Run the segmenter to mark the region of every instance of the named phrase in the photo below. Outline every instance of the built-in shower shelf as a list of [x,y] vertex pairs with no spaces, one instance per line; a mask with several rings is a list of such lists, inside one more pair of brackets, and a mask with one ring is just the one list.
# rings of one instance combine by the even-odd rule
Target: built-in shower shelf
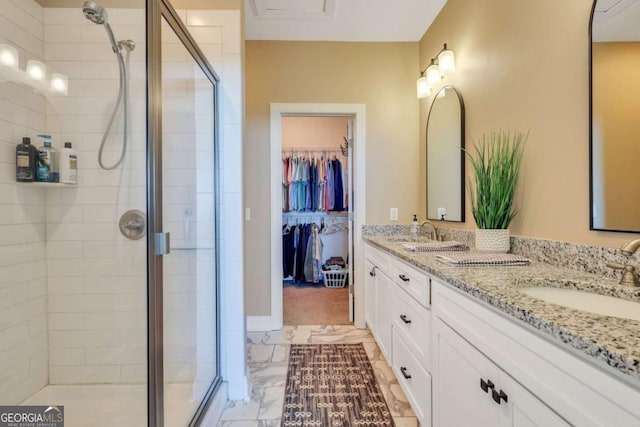
[[56,183],[40,182],[16,182],[21,186],[29,187],[48,188],[75,188],[78,186],[75,184]]

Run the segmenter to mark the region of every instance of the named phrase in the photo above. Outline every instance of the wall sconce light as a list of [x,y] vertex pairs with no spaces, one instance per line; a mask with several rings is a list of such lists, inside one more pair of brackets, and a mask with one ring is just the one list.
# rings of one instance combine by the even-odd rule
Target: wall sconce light
[[27,74],[33,79],[39,81],[44,81],[46,76],[46,68],[45,64],[39,61],[35,60],[29,60],[27,63],[26,70]]
[[421,76],[417,81],[417,90],[418,98],[425,98],[429,96],[430,96],[431,92],[430,86],[427,78],[424,71],[421,72]]
[[27,61],[25,70],[19,69],[19,52],[17,48],[11,45],[0,43],[0,78],[13,83],[23,84],[46,96],[53,96],[68,95],[69,84],[69,80],[67,76],[61,73],[51,73],[49,81],[47,78],[47,67],[43,62],[33,59]]
[[0,44],[0,64],[10,67],[14,68],[18,68],[19,62],[19,54],[18,50],[14,47],[10,45],[4,44]]
[[52,73],[51,78],[51,82],[50,87],[52,91],[60,93],[67,95],[68,91],[68,77],[63,74],[59,73]]
[[[455,69],[455,60],[453,51],[447,48],[446,42],[443,47],[437,55],[430,60],[430,64],[423,70],[421,72],[421,76],[417,82],[417,94],[418,98],[425,98],[431,94],[430,86],[431,87],[439,83],[443,77],[451,74]],[[429,90],[425,90],[424,85],[428,86]]]

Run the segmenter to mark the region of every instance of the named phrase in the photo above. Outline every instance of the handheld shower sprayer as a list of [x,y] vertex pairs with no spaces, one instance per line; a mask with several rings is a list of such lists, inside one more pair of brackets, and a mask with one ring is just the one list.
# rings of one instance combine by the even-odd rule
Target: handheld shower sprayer
[[[119,67],[120,80],[118,97],[114,109],[103,136],[98,155],[98,162],[101,168],[107,170],[111,170],[116,168],[124,161],[128,139],[129,123],[128,88],[128,65],[129,55],[135,48],[135,43],[131,40],[124,40],[116,41],[113,31],[109,23],[107,11],[97,3],[90,1],[85,1],[82,8],[85,18],[97,25],[103,25],[110,41],[113,52],[117,55]],[[123,103],[124,122],[123,141],[121,153],[118,161],[113,165],[109,166],[105,166],[103,162],[103,153],[107,138],[114,121],[121,102]],[[126,55],[126,61],[123,55],[123,49]]]

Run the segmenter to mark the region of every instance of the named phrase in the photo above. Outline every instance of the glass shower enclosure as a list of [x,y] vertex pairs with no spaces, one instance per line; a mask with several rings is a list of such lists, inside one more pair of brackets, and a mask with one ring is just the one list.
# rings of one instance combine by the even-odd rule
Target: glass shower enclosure
[[[0,405],[39,405],[64,407],[65,426],[177,426],[198,425],[220,383],[218,300],[218,182],[217,178],[218,76],[184,24],[187,11],[174,9],[168,0],[78,2],[76,7],[50,7],[61,3],[44,0],[6,0],[0,3],[0,240]],[[16,182],[16,146],[25,136],[39,149],[47,134],[56,150],[61,150],[68,141],[77,155],[77,183]]]

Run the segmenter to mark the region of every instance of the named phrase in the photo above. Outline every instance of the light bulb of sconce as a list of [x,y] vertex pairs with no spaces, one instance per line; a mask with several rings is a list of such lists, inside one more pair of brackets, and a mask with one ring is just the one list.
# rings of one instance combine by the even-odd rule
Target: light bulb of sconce
[[417,97],[420,98],[425,98],[429,96],[430,96],[431,92],[430,86],[427,77],[424,76],[424,72],[421,76],[417,81]]
[[39,61],[35,60],[29,60],[27,63],[26,72],[32,79],[36,80],[41,81],[45,80],[46,74],[46,68],[45,64]]
[[19,53],[17,49],[13,46],[6,44],[0,44],[0,64],[10,67],[14,68],[18,68],[19,64]]
[[68,90],[68,77],[61,73],[52,73],[51,78],[51,84],[50,86],[53,91],[64,94],[67,94]]
[[446,43],[442,52],[438,55],[438,59],[439,69],[442,75],[446,76],[455,71],[455,59],[453,50],[447,49]]
[[441,82],[441,76],[440,71],[438,65],[435,64],[433,60],[432,59],[431,65],[427,68],[426,73],[427,79],[430,85],[433,86]]

